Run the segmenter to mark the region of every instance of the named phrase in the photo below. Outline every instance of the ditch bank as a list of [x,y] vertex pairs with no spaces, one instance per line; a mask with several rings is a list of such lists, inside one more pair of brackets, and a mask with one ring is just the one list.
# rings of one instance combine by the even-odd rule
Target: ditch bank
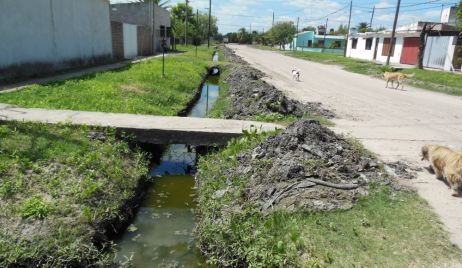
[[[221,266],[284,266],[297,265],[299,242],[295,236],[289,239],[279,230],[268,231],[278,224],[273,222],[279,214],[346,210],[351,209],[360,197],[370,195],[372,185],[391,184],[391,180],[387,174],[382,164],[357,141],[347,139],[335,133],[315,120],[302,119],[308,114],[326,118],[334,117],[333,113],[323,108],[320,103],[302,103],[286,98],[282,92],[261,80],[263,73],[251,67],[226,47],[221,48],[231,65],[229,75],[225,78],[229,88],[227,99],[228,105],[224,110],[222,116],[226,118],[247,119],[262,115],[276,114],[298,118],[283,131],[260,136],[253,132],[246,132],[243,137],[233,141],[221,152],[204,157],[199,162],[198,172],[195,177],[198,188],[198,207],[197,212],[198,222],[195,232],[197,246],[212,262]],[[285,226],[283,217],[278,225]],[[276,238],[280,235],[285,238]]]
[[262,80],[264,74],[260,71],[252,67],[238,56],[229,48],[222,46],[221,48],[225,57],[231,65],[229,74],[224,81],[230,86],[227,98],[229,104],[222,116],[228,119],[253,119],[257,116],[264,118],[269,115],[292,116],[299,118],[306,116],[321,116],[327,118],[333,118],[335,114],[328,110],[323,108],[321,103],[313,102],[302,103],[296,100],[288,99],[283,92]]

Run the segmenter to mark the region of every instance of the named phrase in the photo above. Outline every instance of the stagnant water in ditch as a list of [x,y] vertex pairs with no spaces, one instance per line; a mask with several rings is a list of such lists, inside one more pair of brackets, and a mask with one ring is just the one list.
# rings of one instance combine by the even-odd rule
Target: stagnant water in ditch
[[[120,239],[116,241],[117,249],[116,261],[120,264],[129,264],[135,267],[208,267],[203,258],[195,250],[192,243],[192,231],[195,225],[195,217],[194,213],[195,203],[194,199],[195,195],[193,175],[196,171],[196,161],[197,155],[194,147],[182,144],[172,144],[168,148],[159,163],[150,171],[150,175],[155,177],[153,185],[149,190],[146,198],[133,222]],[[210,79],[202,86],[201,97],[187,116],[191,117],[206,117],[217,98],[219,93],[218,81]]]

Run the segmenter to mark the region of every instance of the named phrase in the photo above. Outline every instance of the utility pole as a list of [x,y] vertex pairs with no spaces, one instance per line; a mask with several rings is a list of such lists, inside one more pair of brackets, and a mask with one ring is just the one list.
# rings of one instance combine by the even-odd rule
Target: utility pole
[[399,14],[401,0],[398,0],[397,3],[396,11],[394,20],[392,32],[388,54],[386,64],[388,66],[390,62],[390,57],[395,45],[394,43],[396,27]]
[[295,52],[297,49],[296,50],[297,46],[298,39],[299,23],[299,17],[297,17],[296,32],[297,41],[296,42],[294,38],[294,44],[293,46]]
[[185,15],[185,29],[184,40],[185,38],[184,42],[184,45],[187,45],[187,29],[188,13],[188,6],[189,0],[185,0],[186,4]]
[[209,15],[208,30],[208,48],[210,48],[210,44],[211,28],[211,0],[209,0]]
[[344,57],[346,57],[347,48],[348,44],[350,28],[351,19],[352,7],[352,0],[350,2],[349,19],[347,29],[347,33],[345,42],[344,53]]
[[274,26],[274,22],[275,18],[274,12],[273,10],[272,23],[272,28]]
[[323,49],[325,49],[325,43],[327,32],[328,22],[328,18],[326,18],[325,29],[323,43]]
[[370,21],[369,27],[372,29],[372,24],[375,11],[375,6],[374,4],[373,9]]

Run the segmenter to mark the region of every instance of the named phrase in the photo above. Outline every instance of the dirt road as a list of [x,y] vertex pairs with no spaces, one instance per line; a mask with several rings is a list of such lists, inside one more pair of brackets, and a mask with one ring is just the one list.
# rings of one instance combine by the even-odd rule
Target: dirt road
[[[435,143],[449,146],[455,149],[462,149],[462,98],[422,90],[405,86],[405,91],[385,89],[385,81],[344,71],[339,67],[311,62],[282,55],[274,52],[254,49],[249,47],[236,45],[229,45],[236,53],[253,66],[268,74],[266,81],[287,93],[289,97],[302,101],[315,101],[323,103],[325,107],[335,112],[338,118],[334,120],[336,125],[333,129],[338,132],[350,134],[361,140],[366,147],[377,154],[385,161],[392,161],[403,160],[412,165],[422,167],[428,163],[421,162],[419,157],[420,147],[426,143]],[[450,234],[452,242],[462,248],[462,198],[451,197],[451,192],[446,185],[436,179],[431,175],[424,172],[420,172],[417,179],[405,182],[414,186],[422,197],[426,199],[440,217]],[[301,72],[301,81],[297,82],[292,79],[291,71],[294,66]]]

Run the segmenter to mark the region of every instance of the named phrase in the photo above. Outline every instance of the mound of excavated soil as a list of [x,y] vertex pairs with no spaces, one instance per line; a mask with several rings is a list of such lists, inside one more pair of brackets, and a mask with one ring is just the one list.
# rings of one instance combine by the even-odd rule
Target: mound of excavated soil
[[289,210],[300,208],[311,210],[322,210],[345,209],[351,208],[359,194],[367,194],[368,182],[376,180],[384,180],[385,176],[379,168],[378,161],[371,156],[364,155],[362,151],[349,143],[345,139],[313,120],[300,120],[289,126],[285,131],[278,135],[270,138],[251,150],[245,151],[238,155],[239,166],[229,171],[228,178],[239,176],[248,177],[245,194],[247,199],[261,206],[263,211],[275,208],[281,208]]
[[229,96],[229,108],[225,113],[225,118],[240,119],[248,119],[256,115],[261,115],[278,113],[284,115],[294,115],[298,117],[302,117],[306,113],[319,116],[324,116],[328,118],[333,118],[334,114],[328,110],[322,108],[321,104],[313,102],[304,103],[294,100],[288,99],[281,91],[261,80],[264,75],[263,73],[251,67],[238,56],[233,53],[230,49],[223,47],[222,49],[229,62],[236,63],[233,67],[230,74],[225,81],[230,85]]

